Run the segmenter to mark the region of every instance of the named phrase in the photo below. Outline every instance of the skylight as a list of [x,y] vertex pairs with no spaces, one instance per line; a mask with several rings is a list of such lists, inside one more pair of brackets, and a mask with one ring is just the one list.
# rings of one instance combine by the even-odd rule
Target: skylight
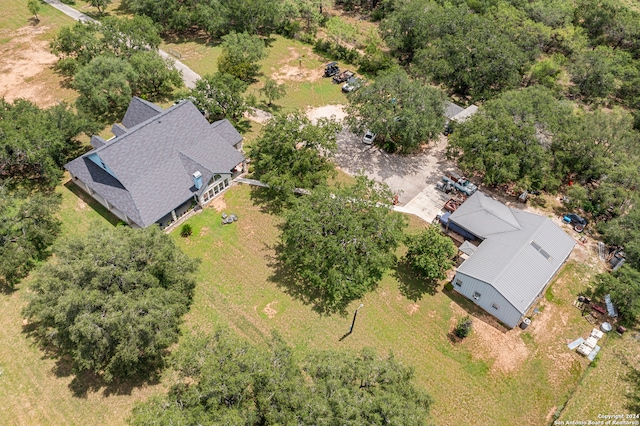
[[549,261],[553,260],[552,259],[550,255],[537,243],[535,241],[531,241],[531,246]]

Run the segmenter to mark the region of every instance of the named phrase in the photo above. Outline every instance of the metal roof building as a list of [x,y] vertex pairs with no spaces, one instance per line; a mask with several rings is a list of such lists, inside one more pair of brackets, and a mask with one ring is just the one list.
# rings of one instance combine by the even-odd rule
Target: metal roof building
[[450,216],[449,220],[483,240],[475,252],[459,267],[453,281],[455,290],[468,298],[511,328],[517,325],[549,283],[569,256],[576,241],[546,217],[510,208],[478,191],[468,199]]

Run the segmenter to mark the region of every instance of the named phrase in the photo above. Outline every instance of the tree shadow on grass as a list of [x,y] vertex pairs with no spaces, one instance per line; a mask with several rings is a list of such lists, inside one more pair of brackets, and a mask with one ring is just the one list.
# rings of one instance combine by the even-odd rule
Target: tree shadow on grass
[[241,119],[235,122],[234,121],[234,126],[239,133],[244,134],[245,134],[251,130],[251,121],[246,119]]
[[257,105],[257,107],[261,110],[266,111],[274,115],[278,114],[283,111],[283,107],[273,102],[272,102],[270,106],[265,100],[260,100]]
[[626,407],[630,412],[635,413],[640,412],[640,369],[639,369],[632,365],[626,357],[620,354],[622,364],[630,369],[622,378],[631,385],[631,388],[625,395],[628,399]]
[[51,344],[44,334],[38,328],[38,324],[34,322],[23,326],[22,332],[36,344],[43,353],[42,359],[55,359],[55,364],[51,371],[59,378],[74,376],[68,386],[75,398],[87,398],[88,394],[100,392],[105,396],[118,395],[130,395],[134,389],[159,383],[162,364],[159,362],[150,364],[145,370],[124,378],[115,378],[108,383],[101,374],[91,370],[78,371],[71,357],[65,354],[58,348]]
[[274,191],[273,189],[256,186],[251,186],[250,198],[255,205],[259,206],[262,212],[269,214],[278,215],[282,213],[289,205],[286,201],[281,199],[281,197],[274,197]]
[[284,292],[308,305],[310,305],[314,311],[322,315],[339,314],[345,316],[347,313],[346,309],[351,300],[342,301],[338,303],[331,303],[323,292],[301,278],[292,267],[290,267],[282,262],[279,257],[282,250],[281,245],[269,246],[269,251],[275,251],[276,255],[267,259],[268,266],[274,271],[268,278],[269,281],[274,283]]
[[438,292],[439,281],[435,280],[428,280],[420,277],[414,270],[408,262],[403,260],[398,262],[393,273],[394,278],[398,281],[400,293],[406,298],[415,302],[421,299],[425,294],[434,295]]

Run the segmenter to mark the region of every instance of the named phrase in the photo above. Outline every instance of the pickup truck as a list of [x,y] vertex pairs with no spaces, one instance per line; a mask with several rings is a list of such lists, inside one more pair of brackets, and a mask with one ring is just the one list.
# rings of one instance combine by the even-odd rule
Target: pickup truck
[[343,83],[345,82],[355,75],[354,72],[347,70],[343,71],[338,74],[333,76],[333,83]]
[[445,176],[441,179],[445,182],[451,185],[456,189],[466,195],[469,196],[476,192],[477,186],[464,177],[460,177],[455,175]]

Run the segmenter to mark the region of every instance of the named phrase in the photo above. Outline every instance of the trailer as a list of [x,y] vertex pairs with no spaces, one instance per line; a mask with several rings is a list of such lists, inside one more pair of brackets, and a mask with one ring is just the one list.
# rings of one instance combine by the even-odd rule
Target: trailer
[[350,78],[354,77],[355,73],[351,71],[347,70],[344,71],[334,76],[333,77],[333,83],[343,83],[350,79]]

